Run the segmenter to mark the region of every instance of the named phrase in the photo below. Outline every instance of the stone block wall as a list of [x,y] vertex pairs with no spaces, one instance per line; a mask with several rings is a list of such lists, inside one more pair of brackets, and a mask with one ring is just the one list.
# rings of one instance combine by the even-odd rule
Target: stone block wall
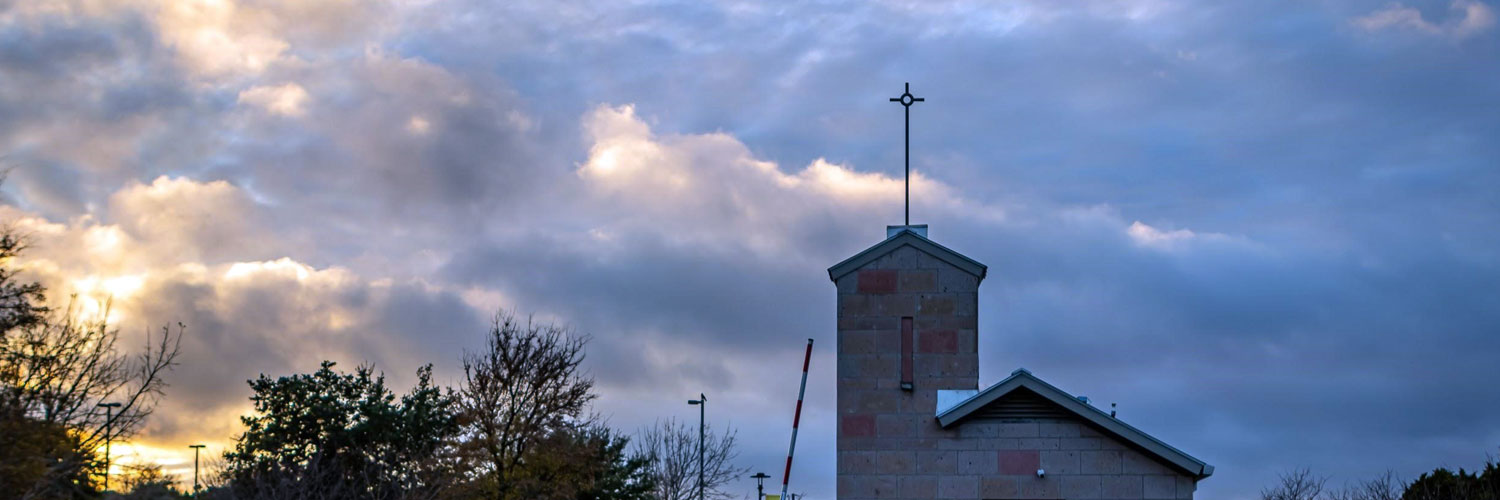
[[[1049,419],[962,422],[950,429],[941,429],[935,418],[937,390],[978,389],[977,293],[979,278],[922,251],[906,245],[838,279],[837,489],[840,500],[909,499],[1192,499],[1195,481],[1099,432],[1081,421]],[[912,317],[912,388],[901,388],[903,354],[902,317]],[[1038,467],[1048,471],[1044,478],[1036,477]]]
[[[857,440],[840,446],[838,458],[838,498],[846,500],[883,499],[1024,499],[1191,500],[1195,489],[1194,479],[1076,420],[1037,419],[996,421],[976,420],[958,424],[958,432],[936,437]],[[1046,471],[1044,478],[1036,475],[1038,468]]]

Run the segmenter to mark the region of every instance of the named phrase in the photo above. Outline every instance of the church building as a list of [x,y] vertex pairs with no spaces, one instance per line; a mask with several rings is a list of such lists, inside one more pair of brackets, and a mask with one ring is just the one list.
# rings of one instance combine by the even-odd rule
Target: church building
[[[1192,499],[1197,482],[1212,475],[1214,467],[1145,433],[1021,368],[983,389],[979,384],[978,289],[988,270],[985,265],[929,240],[926,225],[889,227],[885,240],[828,269],[837,290],[837,497],[842,500],[891,499]],[[992,337],[982,343],[995,350],[1001,342]]]

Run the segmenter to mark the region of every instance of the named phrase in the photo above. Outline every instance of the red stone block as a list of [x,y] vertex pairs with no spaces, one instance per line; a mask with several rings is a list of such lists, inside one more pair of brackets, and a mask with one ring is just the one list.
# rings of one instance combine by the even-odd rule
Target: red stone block
[[859,415],[847,415],[842,417],[840,427],[843,436],[852,437],[873,437],[876,433],[876,420],[874,415],[863,414]]
[[1040,452],[1036,450],[1007,450],[998,452],[998,473],[1002,475],[1012,475],[1035,474],[1040,467]]
[[952,330],[935,330],[921,332],[919,343],[919,352],[924,353],[937,353],[950,354],[958,352],[958,342],[957,333]]
[[897,270],[860,270],[858,274],[857,293],[895,293],[897,289],[899,274]]

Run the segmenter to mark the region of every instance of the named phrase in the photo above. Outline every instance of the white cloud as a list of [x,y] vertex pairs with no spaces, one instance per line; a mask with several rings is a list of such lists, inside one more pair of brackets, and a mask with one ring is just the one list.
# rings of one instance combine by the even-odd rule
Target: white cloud
[[240,92],[238,96],[238,102],[257,106],[272,114],[287,116],[302,116],[305,112],[304,105],[308,99],[308,94],[304,88],[295,83],[287,83],[276,86],[257,86]]
[[1425,18],[1420,10],[1397,3],[1390,4],[1383,8],[1366,15],[1353,19],[1353,24],[1367,31],[1379,31],[1389,29],[1403,29],[1431,35],[1462,39],[1485,32],[1495,25],[1495,14],[1489,6],[1476,0],[1455,0],[1450,5],[1450,18],[1440,23],[1435,23]]
[[1176,244],[1194,239],[1197,235],[1193,231],[1186,229],[1180,229],[1164,231],[1138,221],[1135,221],[1125,230],[1133,242],[1138,245],[1166,249],[1172,249]]
[[[899,216],[902,204],[904,181],[880,173],[864,172],[819,158],[795,173],[784,173],[778,164],[758,158],[741,141],[726,133],[657,135],[631,105],[598,107],[584,118],[583,128],[591,145],[588,158],[577,167],[577,174],[603,203],[618,203],[603,212],[617,214],[616,222],[646,221],[635,229],[662,231],[667,238],[705,242],[748,241],[754,250],[784,250],[795,245],[796,232],[786,231],[832,217],[849,227],[881,224],[879,215]],[[965,199],[950,187],[913,171],[911,185],[913,211],[918,214],[958,216],[983,222],[1004,220],[1001,208]],[[598,234],[627,233],[597,227]]]

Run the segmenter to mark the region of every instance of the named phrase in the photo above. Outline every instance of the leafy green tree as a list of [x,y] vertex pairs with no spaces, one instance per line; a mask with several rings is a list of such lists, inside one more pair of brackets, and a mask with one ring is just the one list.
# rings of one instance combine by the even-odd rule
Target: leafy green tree
[[445,467],[440,451],[457,430],[454,396],[431,384],[431,365],[418,369],[418,386],[398,400],[369,366],[361,366],[353,373],[335,372],[333,362],[325,361],[317,372],[272,379],[264,375],[250,383],[255,414],[241,418],[247,429],[238,439],[234,449],[225,454],[228,488],[236,498],[281,498],[285,499],[350,498],[395,499],[434,497],[442,490]]
[[543,500],[646,500],[652,498],[654,484],[649,473],[650,458],[643,455],[627,454],[628,439],[601,425],[586,425],[559,430],[544,438],[522,462],[521,466],[512,474],[513,494],[520,498]]
[[1429,473],[1425,473],[1408,486],[1400,499],[1405,500],[1500,500],[1500,467],[1492,458],[1486,461],[1485,468],[1477,473],[1468,472],[1461,468],[1456,473],[1445,468],[1439,468]]

